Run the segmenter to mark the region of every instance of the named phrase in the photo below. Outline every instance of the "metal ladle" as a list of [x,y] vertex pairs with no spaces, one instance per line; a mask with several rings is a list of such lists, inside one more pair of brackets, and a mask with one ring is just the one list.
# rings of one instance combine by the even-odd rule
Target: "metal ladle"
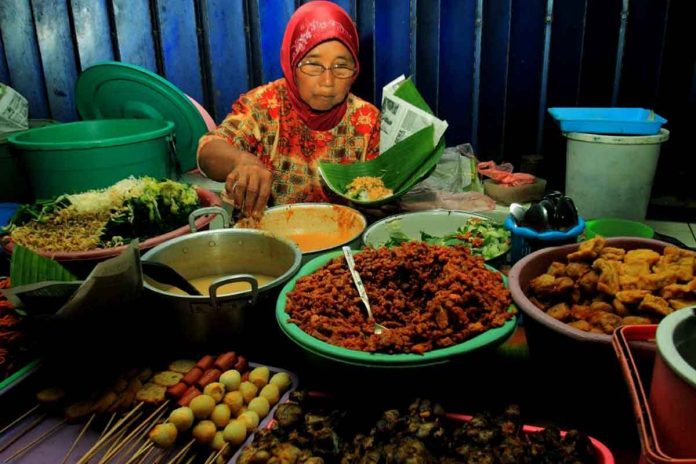
[[373,330],[376,335],[381,335],[383,331],[388,329],[375,321],[372,312],[368,297],[361,279],[355,267],[355,263],[352,254],[352,252],[349,246],[343,246],[342,249],[347,263],[352,277],[361,299],[367,311],[368,319],[374,323]]
[[173,268],[166,264],[153,261],[141,261],[143,273],[152,279],[162,284],[166,284],[171,285],[182,290],[190,295],[200,296],[201,292]]

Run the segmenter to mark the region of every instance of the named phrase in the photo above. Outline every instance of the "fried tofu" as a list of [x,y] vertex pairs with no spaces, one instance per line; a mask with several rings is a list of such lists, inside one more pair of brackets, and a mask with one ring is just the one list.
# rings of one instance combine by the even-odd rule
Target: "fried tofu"
[[651,294],[647,294],[637,308],[641,311],[657,314],[663,316],[665,316],[673,312],[673,309],[665,299]]
[[602,311],[595,311],[590,317],[589,321],[592,326],[600,329],[603,333],[607,334],[611,334],[617,328],[621,325],[622,321],[622,317],[615,314]]
[[591,268],[587,263],[579,262],[570,262],[565,268],[565,275],[576,280],[580,278],[585,274],[591,270]]
[[601,272],[597,283],[597,289],[601,292],[610,295],[615,295],[620,290],[618,266],[620,263],[599,258],[601,259],[594,260],[593,267]]
[[566,303],[560,303],[553,306],[547,310],[547,314],[555,319],[563,322],[568,321],[571,317],[571,313],[569,308]]
[[677,274],[671,270],[667,270],[656,273],[644,274],[638,275],[638,280],[639,288],[651,291],[655,291],[677,282]]
[[604,259],[611,260],[622,261],[626,253],[625,249],[613,247],[604,247],[601,251],[599,256]]
[[696,253],[692,251],[670,246],[665,248],[662,256],[655,266],[656,272],[665,271],[670,271],[675,273],[680,281],[687,282],[694,278],[694,268],[696,265]]
[[567,258],[569,262],[578,261],[592,261],[598,257],[605,244],[605,239],[600,236],[596,236],[593,238],[580,243],[577,251],[568,255]]
[[618,299],[621,303],[626,304],[634,304],[639,303],[643,300],[645,296],[651,293],[647,290],[626,290],[624,291],[620,291],[615,294],[616,299]]
[[551,263],[551,264],[547,270],[547,274],[550,274],[554,276],[554,277],[558,277],[566,275],[566,264],[559,262],[555,261]]

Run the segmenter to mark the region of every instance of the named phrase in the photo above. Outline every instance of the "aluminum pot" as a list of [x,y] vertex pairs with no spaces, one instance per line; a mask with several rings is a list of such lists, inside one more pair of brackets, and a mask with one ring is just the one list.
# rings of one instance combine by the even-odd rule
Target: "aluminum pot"
[[[232,340],[240,340],[255,330],[257,325],[273,321],[273,312],[277,296],[281,288],[299,269],[301,261],[301,252],[294,243],[263,231],[247,229],[220,229],[199,232],[174,239],[158,245],[143,255],[142,259],[167,264],[189,280],[207,276],[226,276],[212,282],[208,295],[198,296],[177,294],[166,290],[167,286],[148,279],[144,281],[145,292],[163,314],[159,317],[172,333],[172,338],[187,345],[206,347],[228,343]],[[218,290],[223,285],[240,281],[250,282],[251,289],[243,292],[220,294]],[[273,280],[260,286],[254,277],[254,273],[275,276]]]
[[317,246],[306,247],[308,244],[297,242],[302,252],[302,265],[316,257],[328,252],[340,250],[342,246],[348,245],[353,249],[359,249],[362,243],[362,236],[367,224],[365,217],[358,211],[347,206],[325,203],[298,203],[272,207],[265,210],[264,214],[261,220],[255,227],[281,237],[294,241],[303,236],[307,237],[312,236],[321,238],[321,242],[316,242]]

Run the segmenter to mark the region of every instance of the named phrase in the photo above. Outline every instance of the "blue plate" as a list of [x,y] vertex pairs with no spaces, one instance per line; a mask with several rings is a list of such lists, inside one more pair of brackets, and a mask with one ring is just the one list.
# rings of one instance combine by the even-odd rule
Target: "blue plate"
[[651,135],[659,133],[661,126],[668,121],[651,110],[640,108],[622,108],[614,107],[612,108],[549,108],[548,110],[551,115],[559,124],[562,132],[575,132],[605,134]]

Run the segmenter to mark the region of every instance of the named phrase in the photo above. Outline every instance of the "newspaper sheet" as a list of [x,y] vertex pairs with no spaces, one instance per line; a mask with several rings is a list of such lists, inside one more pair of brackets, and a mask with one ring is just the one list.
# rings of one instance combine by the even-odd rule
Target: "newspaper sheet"
[[405,75],[401,75],[383,87],[380,142],[380,153],[383,153],[391,147],[414,133],[430,125],[434,126],[433,146],[437,144],[448,126],[447,122],[440,119],[395,95],[396,90],[406,81]]

